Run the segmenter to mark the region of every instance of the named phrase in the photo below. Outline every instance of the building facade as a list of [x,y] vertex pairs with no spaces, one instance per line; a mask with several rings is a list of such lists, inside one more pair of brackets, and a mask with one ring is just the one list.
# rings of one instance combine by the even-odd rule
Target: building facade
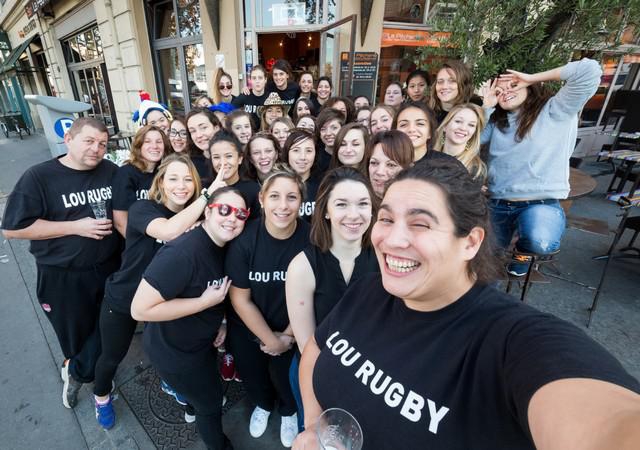
[[[404,82],[408,73],[416,67],[417,47],[437,44],[436,34],[430,26],[434,18],[442,18],[455,13],[455,3],[430,0],[104,0],[0,0],[0,108],[1,112],[19,111],[29,126],[42,128],[37,113],[24,99],[25,94],[55,95],[91,104],[89,114],[103,120],[112,132],[133,130],[132,115],[139,105],[139,90],[149,91],[151,97],[166,104],[174,113],[185,114],[196,97],[213,92],[216,71],[221,67],[233,77],[235,95],[246,84],[251,66],[261,64],[268,68],[277,59],[286,58],[297,73],[307,69],[317,76],[329,74],[335,82],[334,92],[366,95],[375,101],[381,101],[386,85],[393,81]],[[584,116],[585,123],[594,129],[601,125],[607,100],[615,89],[629,85],[638,90],[640,54],[612,54],[602,58],[605,75],[597,99],[589,104]]]

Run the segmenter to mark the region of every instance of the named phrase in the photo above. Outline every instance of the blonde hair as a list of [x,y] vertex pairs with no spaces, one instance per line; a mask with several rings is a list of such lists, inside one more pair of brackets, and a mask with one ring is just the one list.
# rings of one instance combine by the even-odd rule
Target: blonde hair
[[222,68],[218,68],[214,81],[213,98],[213,104],[219,104],[222,100],[222,96],[219,89],[219,85],[222,77],[228,77],[233,86],[233,79],[229,73],[225,72]]
[[172,153],[163,159],[153,180],[149,192],[149,199],[161,204],[165,205],[167,200],[163,187],[163,181],[169,165],[174,162],[179,162],[185,164],[188,168],[191,176],[194,182],[194,192],[192,196],[187,202],[185,206],[189,205],[196,200],[201,190],[201,184],[200,177],[195,166],[188,155],[184,153]]
[[270,174],[264,179],[260,192],[260,197],[264,196],[278,178],[284,178],[289,179],[296,183],[301,197],[301,202],[305,198],[306,192],[306,188],[304,182],[300,176],[292,169],[288,165],[280,163],[275,163]]
[[455,156],[467,169],[474,179],[480,179],[484,181],[487,175],[487,169],[486,165],[480,156],[480,137],[486,123],[485,117],[482,108],[477,105],[470,103],[454,105],[436,131],[434,149],[438,151],[443,151],[445,142],[445,129],[457,113],[465,109],[471,110],[477,116],[477,123],[475,132],[468,141],[464,149],[460,154]]

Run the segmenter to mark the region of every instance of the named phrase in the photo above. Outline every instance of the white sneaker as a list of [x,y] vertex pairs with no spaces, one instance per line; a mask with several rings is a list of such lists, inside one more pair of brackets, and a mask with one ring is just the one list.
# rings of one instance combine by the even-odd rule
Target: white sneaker
[[185,410],[184,414],[184,418],[186,423],[194,423],[196,420],[196,416],[191,414],[187,411]]
[[252,437],[257,438],[262,436],[266,430],[269,416],[270,416],[271,412],[265,410],[257,406],[256,407],[251,416],[250,422],[250,426],[249,430]]
[[281,423],[280,436],[282,445],[287,448],[291,447],[298,433],[297,413],[292,414],[294,415],[288,416],[281,416]]

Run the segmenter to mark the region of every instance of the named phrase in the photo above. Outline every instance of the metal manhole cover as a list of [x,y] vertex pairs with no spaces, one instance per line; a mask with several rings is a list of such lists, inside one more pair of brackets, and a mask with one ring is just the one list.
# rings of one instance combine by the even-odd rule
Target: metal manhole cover
[[[153,367],[150,367],[120,387],[120,391],[145,430],[158,449],[172,449],[189,447],[199,440],[198,434],[194,423],[189,424],[184,421],[184,408],[176,402],[174,398],[168,395],[161,390],[159,378]],[[241,383],[232,382],[228,383],[223,382],[223,389],[228,401],[223,409],[223,414],[244,397],[244,391]]]

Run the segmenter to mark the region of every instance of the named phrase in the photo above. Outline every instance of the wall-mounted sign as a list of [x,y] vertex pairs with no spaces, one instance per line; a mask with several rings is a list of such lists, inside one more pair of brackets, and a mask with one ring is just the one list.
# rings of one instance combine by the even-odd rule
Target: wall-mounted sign
[[451,34],[447,32],[430,32],[419,30],[414,30],[387,28],[383,28],[381,43],[381,47],[402,46],[408,46],[425,47],[423,46],[438,47],[441,45],[441,41],[447,39]]
[[18,31],[18,36],[22,39],[32,31],[36,29],[36,24],[35,20],[31,19],[21,30]]
[[58,119],[54,124],[54,130],[57,135],[62,138],[63,138],[65,134],[72,125],[74,121],[74,119],[72,118],[65,117]]
[[[373,96],[375,88],[378,69],[378,54],[375,52],[354,52],[354,67],[352,73],[352,85],[351,96],[363,95],[367,97],[371,100]],[[340,60],[340,70],[341,92],[345,92],[347,80],[347,74],[349,71],[349,52],[342,52]]]
[[29,19],[49,3],[50,3],[50,0],[29,0],[26,6],[25,7],[25,11]]

